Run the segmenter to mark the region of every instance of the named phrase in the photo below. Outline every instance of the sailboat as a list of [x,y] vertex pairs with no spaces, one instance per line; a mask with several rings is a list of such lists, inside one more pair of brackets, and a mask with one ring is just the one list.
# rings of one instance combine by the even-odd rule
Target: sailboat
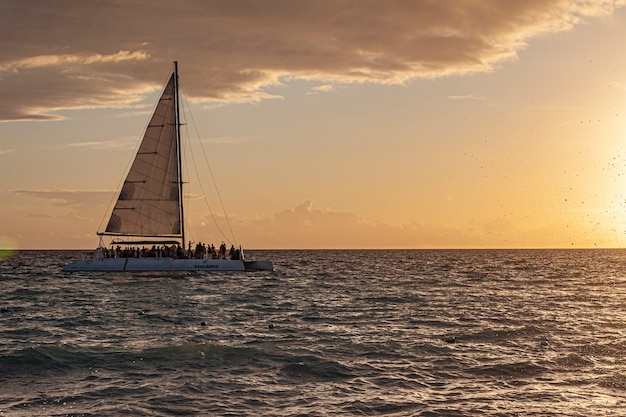
[[[96,234],[100,237],[100,243],[92,259],[73,262],[64,266],[63,271],[71,272],[78,271],[230,271],[273,270],[273,262],[265,260],[250,260],[244,257],[243,248],[233,249],[227,255],[225,246],[221,247],[219,253],[191,251],[191,243],[185,248],[185,213],[183,205],[183,187],[180,122],[178,64],[175,60],[173,72],[162,93],[122,187],[105,230]],[[103,243],[104,235],[113,238],[110,250]]]

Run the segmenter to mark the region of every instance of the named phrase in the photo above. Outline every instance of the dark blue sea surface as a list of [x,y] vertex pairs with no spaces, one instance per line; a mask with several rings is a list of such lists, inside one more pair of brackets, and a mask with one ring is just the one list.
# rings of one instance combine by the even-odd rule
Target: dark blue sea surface
[[89,256],[86,252],[58,251],[22,251],[0,261],[0,416],[244,416],[626,416],[626,250],[452,250],[372,251],[247,251],[247,256],[273,260],[276,271],[236,273],[62,273],[64,263]]

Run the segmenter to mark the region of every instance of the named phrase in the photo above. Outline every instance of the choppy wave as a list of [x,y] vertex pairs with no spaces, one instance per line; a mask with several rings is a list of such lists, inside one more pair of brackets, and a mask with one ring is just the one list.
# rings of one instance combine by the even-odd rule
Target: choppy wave
[[280,415],[507,416],[511,415],[619,416],[626,402],[626,312],[622,304],[626,296],[626,251],[275,251],[261,254],[273,260],[278,269],[274,273],[186,274],[63,274],[59,269],[74,252],[21,252],[0,260],[0,415],[170,416],[175,415]]

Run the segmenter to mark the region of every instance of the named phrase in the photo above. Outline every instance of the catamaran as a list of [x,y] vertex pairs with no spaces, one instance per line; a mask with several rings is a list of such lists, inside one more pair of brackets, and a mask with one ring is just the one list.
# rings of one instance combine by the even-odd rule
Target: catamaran
[[[185,248],[185,214],[183,204],[183,184],[178,64],[175,60],[173,72],[162,93],[122,187],[105,230],[96,232],[101,239],[92,259],[77,261],[64,266],[63,271],[226,271],[273,270],[272,261],[246,259],[242,248],[234,249],[227,255],[224,247],[217,253],[191,251],[191,245]],[[111,249],[107,248],[103,241],[104,236],[112,237]]]

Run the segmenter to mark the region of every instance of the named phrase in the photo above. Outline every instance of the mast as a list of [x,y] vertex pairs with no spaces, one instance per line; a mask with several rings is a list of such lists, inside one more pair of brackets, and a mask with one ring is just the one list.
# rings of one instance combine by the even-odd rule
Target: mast
[[175,102],[176,124],[176,143],[178,160],[179,196],[180,218],[181,223],[180,227],[182,243],[182,249],[186,254],[186,245],[184,229],[185,224],[184,213],[183,186],[182,157],[182,149],[180,128],[181,126],[180,120],[179,95],[178,63],[179,62],[174,61]]

